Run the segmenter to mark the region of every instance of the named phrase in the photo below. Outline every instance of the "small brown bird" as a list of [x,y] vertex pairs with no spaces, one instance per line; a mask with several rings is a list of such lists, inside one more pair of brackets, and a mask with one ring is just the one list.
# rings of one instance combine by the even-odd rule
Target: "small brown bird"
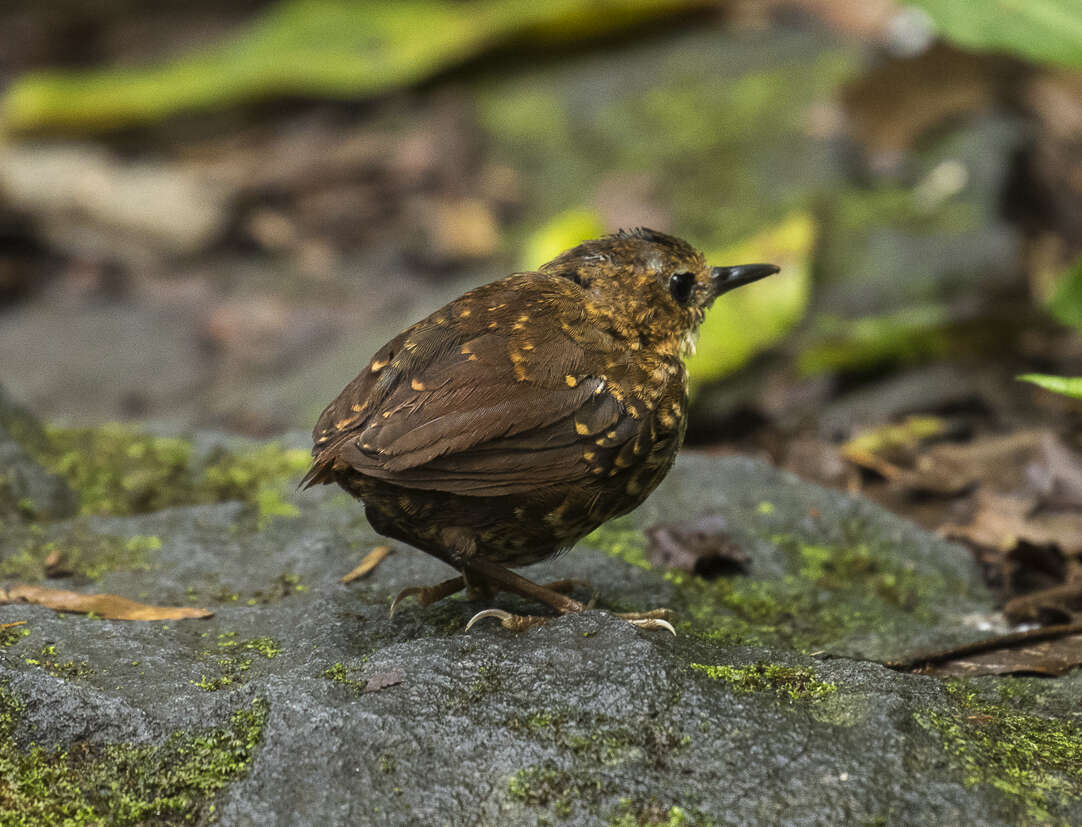
[[[583,604],[562,593],[570,583],[539,585],[508,570],[554,556],[603,523],[640,505],[670,470],[683,439],[687,420],[687,373],[683,363],[707,308],[723,293],[778,272],[772,264],[708,267],[702,254],[679,238],[643,228],[584,242],[532,272],[519,273],[472,290],[411,327],[380,348],[365,368],[322,413],[314,430],[314,463],[302,484],[336,483],[365,503],[367,518],[376,531],[434,555],[462,574],[435,586],[406,589],[391,606],[414,594],[424,606],[464,588],[475,598],[503,590],[541,600],[562,614],[584,610]],[[662,609],[620,616],[644,628],[671,628]],[[519,629],[543,620],[490,609],[473,617],[498,616],[505,627]]]

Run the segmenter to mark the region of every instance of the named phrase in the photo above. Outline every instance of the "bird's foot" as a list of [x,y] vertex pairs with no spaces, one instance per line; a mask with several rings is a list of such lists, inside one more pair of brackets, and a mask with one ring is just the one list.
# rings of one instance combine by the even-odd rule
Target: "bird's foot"
[[550,617],[527,615],[516,615],[501,609],[491,608],[476,613],[468,622],[465,628],[467,632],[475,623],[485,618],[492,617],[500,619],[500,625],[512,631],[520,632],[531,627],[543,624],[555,618]]
[[[480,620],[491,617],[499,619],[501,626],[515,632],[520,632],[532,627],[541,625],[555,619],[555,617],[526,615],[518,615],[499,609],[492,608],[481,611],[474,615],[466,625],[467,631]],[[675,629],[666,618],[672,614],[668,608],[639,613],[621,613],[616,616],[641,629],[648,630],[665,629],[676,635]]]
[[[544,586],[535,583],[497,564],[479,560],[470,563],[470,577],[483,577],[496,589],[517,594],[546,603],[562,615],[580,612],[592,607],[593,601],[586,605],[561,593],[575,584],[574,581],[562,581]],[[479,620],[488,617],[497,617],[505,628],[518,631],[546,622],[552,618],[514,615],[499,609],[490,609],[478,613],[470,620],[467,629]],[[666,629],[675,635],[675,630],[665,618],[671,613],[666,608],[652,611],[617,615],[635,626],[645,629]]]

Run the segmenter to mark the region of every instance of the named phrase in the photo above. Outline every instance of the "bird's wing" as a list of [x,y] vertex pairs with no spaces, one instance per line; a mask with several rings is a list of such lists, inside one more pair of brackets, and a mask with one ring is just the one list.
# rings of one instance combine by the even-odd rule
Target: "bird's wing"
[[523,342],[503,331],[485,332],[463,341],[448,338],[446,330],[434,331],[422,324],[399,336],[376,355],[371,368],[355,380],[324,413],[316,427],[316,462],[306,482],[331,482],[334,469],[351,469],[401,486],[479,496],[493,496],[526,492],[551,485],[601,477],[649,451],[654,434],[654,419],[638,410],[633,413],[610,393],[603,378],[588,374],[585,347],[554,331],[525,351],[518,348]]

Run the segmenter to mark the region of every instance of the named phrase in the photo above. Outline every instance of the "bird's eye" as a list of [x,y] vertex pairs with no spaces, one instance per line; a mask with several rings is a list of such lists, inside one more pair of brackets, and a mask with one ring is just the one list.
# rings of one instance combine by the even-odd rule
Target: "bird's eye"
[[679,272],[674,274],[670,277],[669,284],[670,293],[677,302],[682,305],[686,305],[690,299],[695,282],[695,277],[693,273],[687,272]]

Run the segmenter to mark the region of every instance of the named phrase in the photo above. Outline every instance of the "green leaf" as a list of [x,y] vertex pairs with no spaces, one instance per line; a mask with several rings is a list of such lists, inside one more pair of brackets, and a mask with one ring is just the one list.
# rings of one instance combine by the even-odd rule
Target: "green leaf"
[[1000,52],[1017,55],[1036,62],[1053,63],[1071,67],[1082,67],[1082,5],[1076,0],[911,0],[912,4],[924,9],[931,18],[939,34],[946,39],[973,50]]
[[1041,374],[1027,374],[1016,377],[1020,380],[1030,382],[1050,391],[1077,399],[1082,399],[1082,377],[1064,377]]
[[284,95],[346,99],[377,94],[418,82],[502,44],[565,42],[642,22],[683,9],[706,4],[706,0],[517,0],[281,0],[233,38],[217,46],[202,49],[157,66],[113,68],[90,71],[51,71],[31,73],[15,80],[0,103],[0,118],[6,132],[41,130],[90,132],[155,121],[180,112],[213,109]]
[[1082,257],[1080,257],[1058,281],[1055,289],[1047,304],[1047,308],[1057,320],[1078,330],[1082,330]]
[[795,213],[779,224],[748,240],[721,250],[706,251],[707,261],[721,266],[762,261],[780,265],[780,273],[721,297],[709,311],[701,327],[696,353],[687,360],[692,394],[702,383],[716,380],[738,369],[758,352],[776,343],[804,316],[808,303],[811,282],[809,259],[815,236],[815,226],[810,216],[804,213]]

